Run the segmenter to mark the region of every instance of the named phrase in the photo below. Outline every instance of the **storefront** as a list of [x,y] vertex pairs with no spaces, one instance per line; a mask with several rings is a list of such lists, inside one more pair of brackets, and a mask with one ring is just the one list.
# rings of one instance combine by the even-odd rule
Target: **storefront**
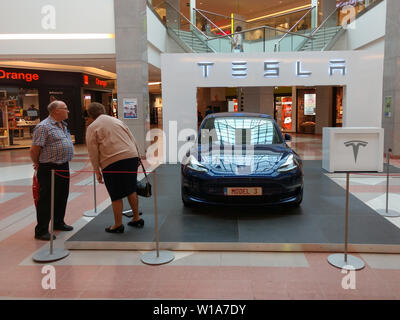
[[[327,91],[323,92],[317,90],[318,87],[303,88],[283,87],[276,87],[274,90],[274,117],[282,131],[285,132],[313,134],[317,133],[316,129],[318,122],[317,111],[324,115],[331,114],[328,121],[330,127],[342,127],[343,117],[343,87],[330,87]],[[318,96],[316,91],[319,91]]]
[[[114,81],[105,80],[79,73],[7,68],[0,68],[0,148],[25,148],[31,146],[31,137],[34,126],[48,116],[47,105],[55,99],[64,101],[69,109],[68,127],[77,144],[84,143],[85,124],[83,114],[85,97],[93,93],[90,97],[91,100],[101,102],[110,101],[104,105],[111,107],[112,91],[114,87]],[[84,84],[86,76],[89,84]]]

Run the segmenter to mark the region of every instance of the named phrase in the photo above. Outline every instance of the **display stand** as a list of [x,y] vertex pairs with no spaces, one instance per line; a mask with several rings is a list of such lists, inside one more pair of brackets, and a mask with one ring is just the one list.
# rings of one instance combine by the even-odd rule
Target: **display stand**
[[51,209],[50,232],[50,250],[48,251],[46,250],[40,251],[33,255],[32,259],[36,262],[49,262],[59,260],[64,258],[69,255],[69,251],[64,249],[58,248],[53,248],[54,230],[54,205],[55,175],[55,171],[53,168],[51,171]]
[[151,265],[159,265],[168,263],[174,260],[174,255],[172,252],[163,250],[164,251],[159,251],[159,246],[158,223],[157,209],[156,188],[156,170],[154,170],[153,174],[154,178],[153,195],[154,200],[155,218],[156,243],[156,249],[155,251],[151,251],[146,253],[141,256],[141,261],[146,264]]
[[396,217],[400,217],[400,212],[398,212],[392,209],[389,209],[389,172],[390,158],[390,154],[392,151],[393,150],[389,148],[387,154],[387,174],[386,193],[386,208],[384,209],[380,209],[376,210],[379,214],[385,217],[389,217],[392,218]]
[[93,172],[93,179],[94,197],[94,209],[86,211],[84,214],[85,217],[94,217],[98,216],[97,209],[96,191],[96,174],[97,173]]
[[332,265],[338,268],[348,270],[362,270],[365,266],[364,262],[360,259],[354,256],[348,254],[348,220],[349,214],[348,210],[349,204],[349,177],[350,175],[348,171],[346,174],[346,204],[345,227],[345,239],[344,254],[333,254],[328,257],[328,262]]

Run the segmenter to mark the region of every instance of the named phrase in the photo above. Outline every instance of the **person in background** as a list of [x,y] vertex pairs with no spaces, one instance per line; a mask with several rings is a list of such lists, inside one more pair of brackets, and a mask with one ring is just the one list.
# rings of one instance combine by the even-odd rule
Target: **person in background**
[[33,132],[32,145],[30,149],[30,155],[35,171],[37,171],[37,176],[39,184],[39,196],[36,209],[37,217],[37,224],[35,228],[35,238],[41,240],[50,240],[50,236],[48,229],[50,220],[51,204],[51,170],[61,170],[55,176],[54,205],[54,230],[69,231],[73,230],[73,227],[66,224],[64,220],[69,192],[69,161],[73,160],[74,150],[72,140],[65,121],[68,117],[69,110],[63,101],[53,101],[48,106],[49,116],[37,125]]
[[199,111],[198,112],[198,124],[200,125],[203,119],[202,113]]
[[31,121],[35,120],[39,118],[39,111],[35,106],[34,104],[31,104],[29,108],[26,111],[30,121]]
[[207,111],[206,109],[205,116],[206,116],[210,114],[214,113],[214,112],[211,105],[207,106]]
[[88,116],[94,121],[87,127],[86,137],[86,141],[90,159],[99,183],[104,183],[111,199],[115,223],[111,226],[106,228],[105,231],[111,233],[124,233],[124,227],[122,223],[123,198],[127,197],[133,213],[132,221],[128,223],[129,226],[140,228],[144,227],[144,220],[139,218],[138,201],[136,190],[139,153],[135,139],[127,126],[119,119],[106,115],[105,107],[101,104],[95,102],[88,105]]
[[232,39],[232,43],[233,47],[232,46],[233,52],[243,52],[243,45],[242,40],[243,42],[242,34],[240,33],[242,30],[243,29],[239,26],[237,26],[237,27],[234,34]]

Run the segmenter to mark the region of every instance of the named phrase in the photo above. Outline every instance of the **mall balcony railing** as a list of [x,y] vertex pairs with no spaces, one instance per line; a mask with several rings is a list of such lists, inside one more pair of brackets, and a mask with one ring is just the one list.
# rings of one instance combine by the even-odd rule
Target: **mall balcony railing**
[[[311,28],[311,18],[306,21],[304,20],[305,25],[298,25],[298,22],[304,14],[309,8],[302,9],[273,16],[268,16],[259,18],[255,18],[247,20],[242,19],[235,16],[230,16],[216,13],[205,10],[194,8],[195,14],[195,18],[198,28],[202,29],[202,31],[206,31],[208,26],[210,31],[218,35],[222,35],[221,31],[222,29],[224,33],[229,34],[236,29],[237,26],[241,26],[242,30],[254,29],[265,26],[272,27],[272,28],[288,30],[297,24],[302,30]],[[292,31],[296,32],[297,28]],[[233,24],[233,30],[231,29]]]
[[[345,14],[346,16],[348,11],[342,12],[342,8],[349,5],[349,1],[343,1],[337,4],[337,6],[320,25],[309,33],[307,38],[301,38],[297,35],[292,33],[285,34],[277,43],[274,50],[278,52],[287,51],[320,51],[329,50],[335,42],[338,37],[344,32],[344,27],[347,23],[342,22]],[[368,0],[370,1],[357,2],[356,6],[352,6],[355,10],[355,14],[354,19],[356,19],[384,0]],[[315,12],[311,12],[311,16],[315,16]]]
[[[343,0],[332,13],[316,28],[317,11],[315,7],[303,9],[255,21],[246,21],[241,19],[194,8],[192,17],[193,23],[183,14],[164,0],[152,0],[153,9],[164,23],[172,37],[190,52],[232,52],[232,42],[233,35],[238,33],[242,34],[242,42],[243,52],[265,52],[306,51],[327,50],[343,30],[340,14],[342,6],[350,3]],[[357,2],[357,14],[356,18],[384,0],[367,0],[363,2]],[[243,31],[231,33],[232,24],[236,26],[241,26]]]
[[[274,51],[296,51],[304,43],[312,39],[303,36],[307,35],[312,34],[312,29],[313,21],[317,12],[317,7],[313,6],[305,12],[305,14],[287,31],[274,45]],[[306,28],[302,27],[305,26]]]
[[209,37],[203,32],[176,8],[166,1],[153,1],[152,6],[153,11],[158,15],[160,19],[166,27],[170,36],[189,52],[199,53],[206,52],[214,52],[208,45],[206,41]]
[[[216,24],[214,21],[219,17],[227,20],[229,17],[198,9],[194,9],[195,21],[200,24],[200,29],[206,34],[208,38],[204,39],[215,52],[232,52],[232,39],[235,34],[242,34],[242,44],[243,52],[270,52],[274,51],[274,45],[278,39],[289,33],[285,28],[277,28],[266,25],[259,26],[260,21],[250,24],[243,20],[233,18],[228,21],[235,26],[240,26],[245,30],[232,33],[226,29],[227,26],[222,26],[221,20]],[[290,29],[289,32],[293,34],[299,34],[302,43],[308,38],[302,34],[307,32],[311,32],[312,19],[311,14],[311,9],[299,10],[295,14],[301,12],[301,16],[296,21]],[[267,22],[264,18],[261,22]],[[251,28],[245,28],[249,26],[255,26]],[[279,16],[288,16],[286,14]],[[230,29],[231,25],[227,25]]]

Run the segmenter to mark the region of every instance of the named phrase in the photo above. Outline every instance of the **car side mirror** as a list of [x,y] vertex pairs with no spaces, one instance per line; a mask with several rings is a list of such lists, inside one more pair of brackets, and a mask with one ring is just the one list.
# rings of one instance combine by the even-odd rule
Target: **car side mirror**
[[285,141],[291,141],[291,136],[289,134],[285,133]]

